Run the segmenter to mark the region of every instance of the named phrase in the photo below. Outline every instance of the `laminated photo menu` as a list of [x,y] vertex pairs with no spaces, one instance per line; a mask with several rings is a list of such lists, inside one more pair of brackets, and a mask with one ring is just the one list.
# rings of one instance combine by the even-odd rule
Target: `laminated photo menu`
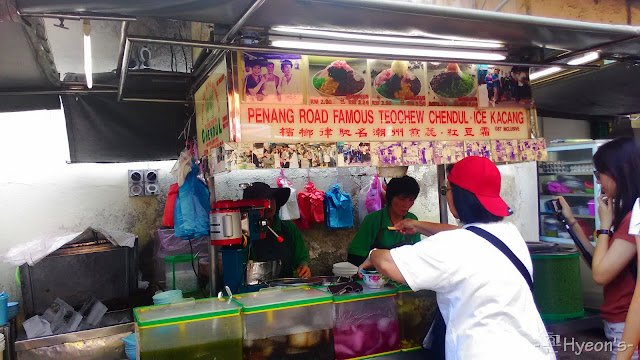
[[428,83],[427,106],[447,106],[478,107],[477,88],[477,78],[476,65],[452,63],[439,63],[431,62],[427,64],[427,77]]
[[377,143],[371,143],[372,161],[372,166],[398,166],[403,165],[403,150],[401,142],[381,142]]
[[309,78],[307,84],[309,91],[309,105],[369,105],[369,76],[367,68],[367,60],[363,59],[335,58],[331,57],[309,56]]
[[369,60],[369,67],[371,74],[370,83],[372,84],[371,105],[393,105],[426,106],[425,70],[423,62],[415,61],[411,61]]

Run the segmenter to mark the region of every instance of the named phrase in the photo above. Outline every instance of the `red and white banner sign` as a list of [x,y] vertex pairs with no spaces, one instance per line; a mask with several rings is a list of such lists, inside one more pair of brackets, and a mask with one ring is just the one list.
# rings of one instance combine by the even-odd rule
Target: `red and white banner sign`
[[332,107],[314,105],[241,104],[239,138],[242,143],[271,142],[278,143],[367,141],[371,142],[392,141],[404,141],[520,139],[529,138],[529,110],[520,108],[481,109],[465,107],[452,107],[394,106],[376,107],[366,106]]

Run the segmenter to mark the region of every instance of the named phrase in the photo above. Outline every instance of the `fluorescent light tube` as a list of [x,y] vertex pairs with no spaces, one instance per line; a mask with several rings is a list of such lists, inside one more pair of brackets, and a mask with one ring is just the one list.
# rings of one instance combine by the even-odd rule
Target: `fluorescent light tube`
[[561,71],[562,69],[559,67],[550,67],[552,68],[547,68],[543,70],[534,72],[530,74],[530,80],[532,81],[541,78],[546,77]]
[[315,37],[342,39],[357,41],[381,42],[399,44],[428,45],[434,45],[454,47],[494,48],[501,48],[505,46],[501,43],[488,41],[483,41],[471,39],[432,39],[413,37],[390,36],[384,35],[373,35],[344,32],[330,31],[310,29],[283,27],[273,27],[271,31],[285,34],[304,35]]
[[589,63],[599,59],[599,53],[597,52],[590,52],[579,58],[574,59],[568,62],[568,65],[580,65]]
[[503,55],[491,52],[480,52],[434,49],[426,49],[417,47],[413,48],[384,47],[378,46],[359,45],[356,43],[347,44],[334,42],[298,40],[290,38],[287,40],[272,40],[271,45],[275,47],[284,48],[306,50],[314,50],[356,53],[422,57],[427,58],[442,58],[489,61],[501,61],[507,58]]
[[92,66],[92,55],[91,46],[90,29],[91,29],[89,20],[83,20],[84,45],[84,66],[87,88],[91,89],[93,85],[92,74],[93,73]]

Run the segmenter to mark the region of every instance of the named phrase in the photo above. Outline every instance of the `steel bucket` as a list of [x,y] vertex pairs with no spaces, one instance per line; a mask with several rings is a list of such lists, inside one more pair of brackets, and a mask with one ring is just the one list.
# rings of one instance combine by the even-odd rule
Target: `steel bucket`
[[276,261],[258,262],[249,262],[246,264],[245,271],[246,276],[245,279],[245,285],[252,285],[265,284],[270,281],[279,277],[281,266],[281,260]]

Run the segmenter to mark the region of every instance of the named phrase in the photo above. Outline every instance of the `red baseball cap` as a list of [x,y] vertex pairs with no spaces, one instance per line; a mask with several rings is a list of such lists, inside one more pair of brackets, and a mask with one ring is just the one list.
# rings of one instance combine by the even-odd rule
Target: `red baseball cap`
[[471,156],[463,159],[455,164],[447,178],[449,182],[469,191],[475,195],[487,211],[494,215],[505,217],[511,215],[511,210],[505,202],[500,196],[501,180],[501,175],[497,167],[492,161],[485,157]]

